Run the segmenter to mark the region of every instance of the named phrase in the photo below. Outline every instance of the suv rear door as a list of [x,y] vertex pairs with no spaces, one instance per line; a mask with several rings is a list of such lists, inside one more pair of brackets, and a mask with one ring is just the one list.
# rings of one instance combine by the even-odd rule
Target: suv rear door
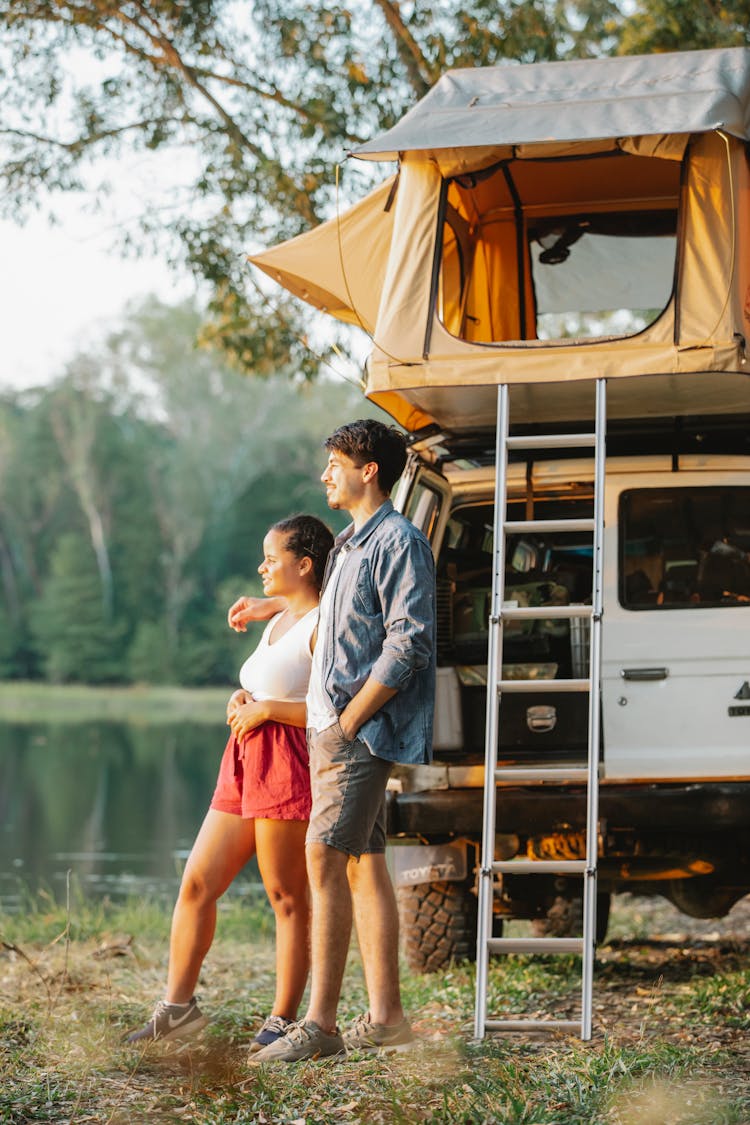
[[750,727],[750,472],[682,471],[608,476],[605,545],[605,595],[602,664],[605,770],[606,778],[659,779],[747,776]]

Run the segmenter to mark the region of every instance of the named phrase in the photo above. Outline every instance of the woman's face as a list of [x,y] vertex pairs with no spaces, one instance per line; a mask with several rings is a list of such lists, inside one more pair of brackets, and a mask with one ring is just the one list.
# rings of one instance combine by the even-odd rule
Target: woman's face
[[257,570],[262,577],[264,594],[269,597],[276,596],[287,596],[305,584],[305,576],[310,569],[310,560],[306,558],[299,559],[285,547],[289,536],[271,529],[265,537],[263,543],[264,558]]

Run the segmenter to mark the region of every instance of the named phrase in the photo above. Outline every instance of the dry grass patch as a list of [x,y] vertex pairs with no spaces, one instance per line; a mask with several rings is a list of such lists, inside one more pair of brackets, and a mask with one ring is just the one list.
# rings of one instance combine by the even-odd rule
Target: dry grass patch
[[[464,965],[430,977],[405,976],[404,993],[420,1042],[410,1053],[249,1070],[246,1051],[273,994],[273,950],[268,938],[259,938],[255,911],[234,903],[225,914],[201,981],[201,1003],[213,1020],[197,1042],[183,1046],[154,1044],[134,1050],[121,1044],[124,1033],[143,1022],[163,988],[168,911],[97,909],[73,920],[48,912],[35,918],[0,918],[5,943],[0,954],[0,1125],[18,1125],[95,1122],[99,1125],[187,1122],[203,1125],[323,1125],[364,1121],[389,1125],[627,1125],[739,1125],[750,1120],[750,1055],[746,1046],[749,1023],[750,959],[743,935],[670,933],[646,942],[634,926],[602,949],[596,980],[595,1038],[589,1045],[565,1037],[512,1035],[472,1042],[473,969]],[[493,963],[490,982],[494,997],[519,1011],[525,1000],[539,1010],[575,1007],[579,988],[578,966],[573,958],[535,960],[514,958]],[[352,955],[345,985],[344,1021],[367,1004],[358,959]]]

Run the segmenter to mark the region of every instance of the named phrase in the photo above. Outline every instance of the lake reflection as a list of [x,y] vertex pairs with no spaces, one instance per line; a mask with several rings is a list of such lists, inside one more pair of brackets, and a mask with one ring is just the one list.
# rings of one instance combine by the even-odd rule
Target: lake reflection
[[[134,895],[174,899],[185,858],[210,801],[227,732],[227,727],[193,724],[178,728],[110,722],[90,722],[53,725],[0,724],[0,900],[5,909],[17,909],[25,889],[49,888],[59,900],[64,898],[68,870],[84,894],[115,897]],[[253,862],[233,889],[239,893],[258,881],[257,868]]]

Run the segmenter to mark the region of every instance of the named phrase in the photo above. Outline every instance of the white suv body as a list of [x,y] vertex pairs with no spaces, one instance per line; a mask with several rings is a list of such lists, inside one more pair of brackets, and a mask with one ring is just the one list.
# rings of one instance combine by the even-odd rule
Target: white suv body
[[[696,425],[684,452],[619,453],[629,442],[615,438],[617,453],[606,460],[603,560],[600,932],[605,928],[608,896],[622,890],[664,894],[686,912],[700,916],[723,915],[750,885],[750,455],[704,451],[745,447],[741,425],[730,440],[709,430]],[[450,453],[450,441],[432,438],[415,454],[395,496],[395,504],[421,526],[433,544],[438,572],[438,684],[433,765],[400,771],[390,793],[390,833],[412,846],[394,851],[407,950],[416,968],[438,967],[448,955],[471,951],[474,867],[481,836],[487,620],[492,560],[493,465]],[[496,855],[569,856],[580,849],[586,810],[580,785],[505,782],[498,785]],[[535,765],[579,761],[586,751],[586,696],[550,694],[507,696],[500,710],[500,760]],[[585,601],[591,586],[590,537],[559,534],[508,543],[505,598],[536,599],[536,604]],[[530,494],[537,515],[586,514],[593,495],[593,460],[551,459],[542,453],[539,460],[509,467],[509,503],[525,505]],[[504,675],[549,677],[587,674],[586,634],[577,623],[550,619],[504,637]],[[566,880],[514,878],[499,888],[499,915],[531,918],[557,932],[575,923],[574,910],[560,911],[579,894]],[[451,932],[436,956],[423,929],[424,899],[436,895]]]

